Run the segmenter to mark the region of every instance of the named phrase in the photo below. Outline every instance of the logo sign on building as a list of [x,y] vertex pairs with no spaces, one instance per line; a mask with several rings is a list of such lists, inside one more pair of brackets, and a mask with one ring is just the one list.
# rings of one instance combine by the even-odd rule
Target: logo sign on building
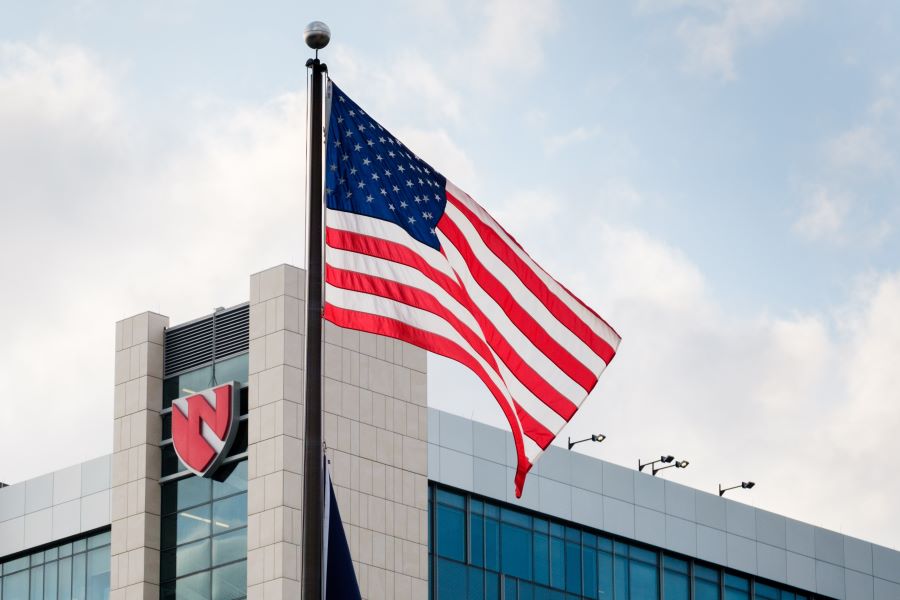
[[198,476],[211,475],[226,457],[236,437],[240,412],[240,385],[234,381],[174,400],[172,406],[172,435],[174,448],[178,457],[187,468]]

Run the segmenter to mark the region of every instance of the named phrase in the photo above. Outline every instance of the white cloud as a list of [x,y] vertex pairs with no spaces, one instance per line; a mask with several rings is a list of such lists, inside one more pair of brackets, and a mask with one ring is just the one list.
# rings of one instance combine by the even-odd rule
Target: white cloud
[[803,0],[720,0],[716,2],[688,3],[676,3],[680,5],[698,5],[712,15],[705,18],[687,17],[680,22],[677,32],[687,51],[687,66],[693,70],[731,80],[736,79],[735,57],[741,46],[760,39],[800,12]]
[[569,131],[551,136],[545,141],[545,152],[548,154],[555,154],[572,145],[578,144],[595,138],[600,135],[602,131],[600,127],[588,128],[580,126]]
[[794,231],[809,240],[828,238],[836,241],[841,239],[845,223],[850,206],[848,198],[821,186],[815,191],[807,202],[805,210],[794,223],[793,227]]
[[476,59],[472,63],[480,69],[512,71],[527,73],[533,72],[543,66],[544,62],[543,40],[559,28],[559,8],[556,0],[533,0],[529,2],[522,2],[518,0],[489,0],[481,3],[484,19],[484,26],[477,41],[471,47]]
[[893,165],[893,157],[885,142],[881,133],[871,126],[863,125],[849,130],[839,135],[826,143],[826,153],[829,160],[835,166],[845,168],[854,168],[869,171],[883,171]]

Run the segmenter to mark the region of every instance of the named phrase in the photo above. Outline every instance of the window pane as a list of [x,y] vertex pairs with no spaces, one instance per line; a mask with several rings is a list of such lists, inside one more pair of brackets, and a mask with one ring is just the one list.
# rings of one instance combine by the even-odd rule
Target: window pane
[[630,576],[631,598],[643,600],[646,599],[654,599],[659,597],[658,586],[658,574],[657,567],[653,565],[635,560],[631,560],[630,567]]
[[168,548],[210,536],[210,505],[201,505],[163,518],[162,529],[162,547]]
[[247,566],[245,560],[231,565],[217,568],[212,571],[212,597],[216,600],[232,600],[246,596],[247,592],[246,576]]
[[479,514],[472,514],[470,518],[470,563],[481,567],[484,563],[484,544],[483,517]]
[[213,503],[213,535],[222,532],[247,525],[247,494],[240,494],[224,500],[220,500]]
[[[486,518],[485,523],[485,567],[490,570],[495,571],[499,571],[500,567],[500,533],[499,522],[492,518]],[[488,508],[486,504],[486,514]]]
[[664,597],[668,600],[689,600],[690,595],[689,588],[689,577],[683,573],[671,570],[667,568],[664,573]]
[[208,600],[211,598],[210,593],[210,571],[205,571],[191,576],[183,578],[162,586],[162,591],[161,598],[165,600]]
[[754,586],[756,599],[779,600],[781,597],[778,589],[776,588],[762,583],[756,582]]
[[[241,529],[216,536],[212,540],[212,563],[214,566],[241,559],[247,557],[246,527]],[[215,577],[214,579],[214,588],[215,586]]]
[[[83,552],[73,555],[72,564],[72,600],[84,600],[86,592],[86,556]],[[75,547],[73,543],[73,548]]]
[[248,362],[249,354],[245,353],[225,360],[215,362],[215,380],[219,383],[225,383],[229,381],[236,381],[240,384],[246,384],[248,380]]
[[613,598],[613,562],[612,555],[608,552],[602,551],[598,553],[598,583],[599,597],[603,600],[609,600]]
[[485,574],[483,570],[479,568],[471,567],[468,570],[468,594],[467,598],[470,600],[483,600],[484,596],[484,578]]
[[58,600],[71,600],[71,585],[72,569],[71,558],[67,557],[59,560],[58,565]]
[[210,501],[211,491],[211,481],[206,478],[191,476],[180,480],[173,486],[165,486],[175,491],[175,503],[177,509],[182,509]]
[[442,489],[437,489],[437,498],[438,502],[450,506],[461,509],[465,509],[465,497],[462,495]]
[[[614,574],[615,600],[629,600],[629,570],[628,559],[620,554],[614,555]],[[623,546],[617,542],[616,550]]]
[[29,557],[25,556],[15,560],[7,562],[3,564],[3,574],[6,575],[25,569],[29,568]]
[[111,542],[111,532],[105,532],[88,538],[87,543],[88,549],[91,549],[110,544]]
[[503,572],[520,578],[531,579],[532,575],[531,563],[532,553],[531,530],[516,526],[509,523],[502,523],[501,528],[501,545],[502,568]]
[[58,548],[54,547],[46,550],[45,553],[45,561],[56,560],[58,556]]
[[38,552],[30,555],[30,565],[33,567],[44,563],[44,552]]
[[550,559],[549,550],[549,537],[542,533],[534,533],[534,559],[533,564],[534,580],[539,583],[545,585],[549,584]]
[[178,547],[177,552],[173,550],[164,553],[166,557],[162,558],[163,564],[163,580],[172,579],[174,569],[174,578],[210,567],[210,540],[206,539]]
[[82,539],[81,540],[77,540],[72,543],[73,550],[73,554],[79,552],[84,552],[86,549],[86,540]]
[[438,504],[437,509],[438,528],[437,537],[439,555],[461,561],[466,561],[465,544],[465,526],[464,511],[444,505]]
[[566,590],[571,593],[581,594],[581,559],[580,544],[569,541],[566,544]]
[[30,591],[29,600],[43,600],[43,567],[41,566],[31,568],[30,573],[31,584],[30,582]]
[[745,578],[727,573],[724,575],[725,595],[725,600],[749,600],[749,580]]
[[[590,547],[586,544],[582,551],[583,569],[584,595],[589,598],[596,599],[598,596],[597,573],[597,553],[592,544]],[[596,540],[590,540],[592,542]]]
[[44,592],[47,599],[57,599],[57,561],[46,563],[44,569]]
[[511,523],[529,529],[531,528],[531,517],[516,510],[505,508],[501,508],[501,521]]
[[718,571],[699,565],[694,565],[694,580],[695,600],[719,600],[720,594],[718,579]]
[[110,585],[110,551],[109,547],[103,547],[89,551],[87,562],[87,596],[88,600],[105,600],[109,597]]
[[64,544],[58,547],[59,551],[59,557],[71,556],[72,550],[72,543],[67,543],[69,544]]
[[496,573],[485,573],[485,600],[499,600],[500,596],[499,577]]
[[657,552],[633,546],[630,549],[630,556],[632,560],[639,560],[654,565],[658,564],[658,556]]
[[247,471],[248,461],[244,460],[237,463],[232,463],[219,469],[220,473],[226,468],[233,469],[226,477],[224,481],[219,481],[213,480],[213,498],[219,498],[241,492],[247,492]]
[[556,588],[563,589],[565,584],[565,549],[563,540],[556,537],[550,537],[551,561],[551,586]]
[[517,588],[517,580],[513,577],[508,577],[504,579],[504,598],[510,598],[514,599],[518,597]]
[[454,600],[460,598],[465,598],[467,588],[466,571],[466,567],[459,563],[444,559],[440,559],[438,565],[438,600]]
[[9,599],[21,599],[28,598],[29,580],[29,572],[26,570],[9,575],[3,576],[3,597]]

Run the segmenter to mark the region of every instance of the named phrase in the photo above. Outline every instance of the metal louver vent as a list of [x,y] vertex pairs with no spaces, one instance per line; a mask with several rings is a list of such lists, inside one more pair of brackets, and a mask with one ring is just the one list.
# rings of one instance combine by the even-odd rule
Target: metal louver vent
[[224,358],[247,351],[249,346],[249,304],[244,304],[165,330],[164,364],[166,377],[199,367]]

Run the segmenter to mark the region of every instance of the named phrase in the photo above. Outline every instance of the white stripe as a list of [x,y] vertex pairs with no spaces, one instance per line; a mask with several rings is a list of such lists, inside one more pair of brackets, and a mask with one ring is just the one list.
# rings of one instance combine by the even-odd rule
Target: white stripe
[[[325,283],[325,292],[328,304],[341,308],[394,319],[445,338],[457,344],[479,364],[502,394],[511,412],[515,415],[515,410],[507,387],[498,374],[490,367],[461,335],[445,320],[431,313],[388,298],[340,288]],[[521,426],[515,416],[516,422],[521,434]]]
[[487,247],[473,225],[459,209],[448,202],[445,212],[444,218],[450,218],[460,230],[476,257],[489,272],[508,290],[515,301],[556,341],[562,346],[577,360],[594,373],[607,365],[594,351],[563,324],[547,308],[522,282],[516,274]]
[[[416,288],[434,296],[438,303],[449,311],[467,326],[475,336],[484,341],[484,336],[476,320],[468,310],[446,291],[429,278],[416,269],[387,260],[347,251],[329,248],[327,254],[327,265],[337,268],[381,278]],[[491,350],[489,345],[485,342],[499,368],[499,374],[509,389],[510,396],[534,418],[552,432],[556,432],[567,422],[557,414],[539,399],[522,383],[514,375]]]
[[492,228],[505,242],[531,269],[558,298],[563,302],[583,321],[613,348],[617,349],[621,337],[604,321],[587,308],[567,291],[554,279],[543,270],[497,223],[489,214],[468,195],[449,181],[447,181],[448,192],[469,208],[486,225]]
[[499,305],[480,287],[471,274],[465,261],[457,249],[445,235],[438,230],[438,238],[450,263],[462,281],[463,285],[476,305],[522,359],[550,385],[578,406],[587,394],[586,390],[573,380],[532,343],[510,320]]
[[408,232],[395,223],[362,215],[336,210],[326,209],[326,225],[330,228],[357,233],[386,240],[405,247],[414,253],[422,257],[429,265],[454,279],[454,273],[444,257],[439,251],[414,239]]
[[525,454],[529,461],[533,465],[536,459],[543,451],[535,442],[526,436],[524,436],[524,448]]

